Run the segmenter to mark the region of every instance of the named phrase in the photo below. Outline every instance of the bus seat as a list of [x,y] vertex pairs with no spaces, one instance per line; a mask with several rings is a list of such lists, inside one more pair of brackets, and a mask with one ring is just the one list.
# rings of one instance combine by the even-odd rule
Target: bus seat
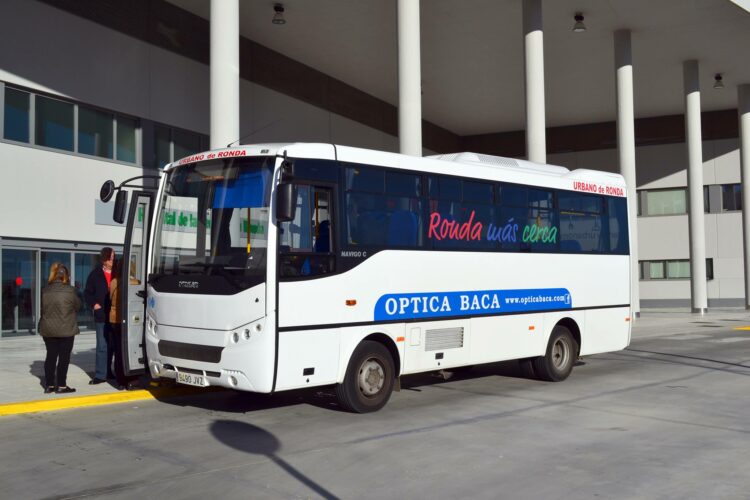
[[371,210],[361,213],[357,218],[357,243],[363,245],[383,245],[385,242],[385,234],[384,229],[386,221],[386,216],[384,212]]
[[314,251],[318,253],[326,253],[330,252],[330,221],[326,220],[321,222],[318,228],[318,235],[315,241],[314,246]]
[[388,230],[388,244],[396,246],[407,246],[412,247],[417,245],[417,228],[418,224],[417,217],[414,213],[404,210],[394,211],[390,218]]

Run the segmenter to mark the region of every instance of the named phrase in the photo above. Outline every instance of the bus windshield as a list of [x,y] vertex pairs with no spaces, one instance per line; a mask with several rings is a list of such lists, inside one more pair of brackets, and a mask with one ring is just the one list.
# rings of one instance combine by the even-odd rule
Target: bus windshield
[[153,252],[152,284],[161,283],[170,291],[190,292],[190,287],[177,287],[189,281],[174,281],[177,276],[188,280],[204,276],[213,276],[213,287],[217,293],[235,293],[265,281],[269,204],[274,157],[254,157],[200,162],[178,167],[169,172],[157,219]]

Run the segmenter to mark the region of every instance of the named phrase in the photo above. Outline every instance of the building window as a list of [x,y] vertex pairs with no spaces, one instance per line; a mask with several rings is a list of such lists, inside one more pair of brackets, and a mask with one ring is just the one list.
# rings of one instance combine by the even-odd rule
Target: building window
[[674,189],[648,190],[640,191],[639,215],[652,216],[674,215],[687,214],[687,197],[686,188],[676,188]]
[[738,211],[742,210],[741,184],[725,184],[721,185],[722,211]]
[[202,150],[201,143],[201,136],[197,133],[174,129],[172,137],[174,145],[174,156],[173,161],[199,152]]
[[113,112],[7,87],[0,81],[0,93],[4,89],[3,123],[2,139],[32,144],[106,159],[132,163],[139,162],[138,153],[140,123],[139,119],[117,115]]
[[136,151],[138,123],[136,119],[117,116],[116,121],[116,160],[132,163],[136,163],[137,159]]
[[710,213],[710,201],[709,186],[704,184],[703,189],[703,197],[704,213]]
[[5,105],[4,114],[4,131],[3,136],[5,139],[27,143],[29,142],[30,106],[30,95],[26,92],[20,91],[5,87],[4,100]]
[[111,159],[113,158],[113,115],[96,110],[87,108],[80,106],[78,117],[78,152],[85,154]]
[[161,125],[155,125],[155,154],[156,166],[160,169],[169,163],[202,151],[209,149],[209,140],[207,135]]
[[35,115],[35,144],[68,151],[74,151],[74,105],[70,103],[37,95],[35,99],[36,114]]
[[[677,280],[690,278],[690,261],[687,259],[675,259],[671,260],[663,260],[639,261],[639,272],[641,280]],[[713,258],[706,258],[706,280],[713,280]]]

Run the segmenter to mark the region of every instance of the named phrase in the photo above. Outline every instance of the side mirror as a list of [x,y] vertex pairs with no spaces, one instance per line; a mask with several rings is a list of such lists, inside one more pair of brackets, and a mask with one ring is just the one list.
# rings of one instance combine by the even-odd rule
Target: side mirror
[[116,196],[115,203],[113,211],[113,220],[118,223],[122,224],[125,220],[125,214],[127,205],[128,197],[128,193],[124,190],[120,190]]
[[115,183],[111,180],[107,180],[100,189],[100,200],[106,204],[112,197],[115,191]]
[[297,188],[293,183],[287,182],[282,182],[278,184],[276,192],[277,193],[276,218],[278,222],[287,222],[295,219],[297,195]]

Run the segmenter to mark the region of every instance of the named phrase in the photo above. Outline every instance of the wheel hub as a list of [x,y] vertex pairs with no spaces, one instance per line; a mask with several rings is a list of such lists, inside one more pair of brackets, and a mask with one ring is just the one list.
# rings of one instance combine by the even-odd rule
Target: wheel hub
[[558,339],[554,344],[552,350],[552,362],[555,368],[561,369],[567,365],[569,356],[569,351],[567,343],[562,340],[563,339]]
[[372,358],[363,363],[360,369],[358,378],[360,391],[368,396],[372,396],[378,393],[383,387],[385,380],[385,372],[381,364]]

